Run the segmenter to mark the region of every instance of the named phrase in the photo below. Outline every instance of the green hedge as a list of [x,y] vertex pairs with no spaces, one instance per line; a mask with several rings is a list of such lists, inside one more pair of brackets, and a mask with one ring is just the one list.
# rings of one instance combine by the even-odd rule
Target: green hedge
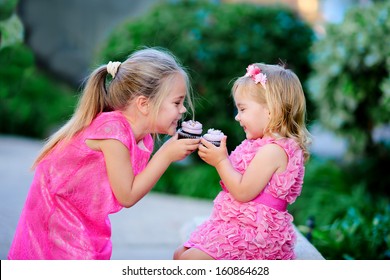
[[326,35],[313,45],[312,63],[313,71],[309,80],[310,91],[313,100],[319,109],[319,119],[322,124],[336,133],[349,140],[351,152],[358,156],[365,155],[373,151],[375,145],[381,145],[385,143],[375,143],[373,139],[373,130],[378,126],[390,123],[390,59],[390,1],[366,7],[358,6],[348,11],[344,20],[341,24],[326,24]]
[[370,192],[390,195],[390,174],[387,170],[390,163],[390,139],[383,137],[379,139],[374,139],[374,130],[383,127],[390,128],[390,1],[366,6],[358,6],[349,10],[343,22],[339,24],[330,24],[326,26],[326,35],[313,45],[312,64],[314,70],[309,79],[308,83],[312,100],[317,106],[321,124],[348,141],[347,163],[349,164],[349,172],[354,176],[354,183],[365,182]]
[[24,135],[25,136],[43,138],[48,136],[72,114],[76,100],[67,86],[62,86],[61,84],[50,79],[36,68],[34,56],[30,49],[23,44],[15,44],[10,46],[0,49],[0,110],[1,114],[0,133]]
[[167,193],[184,196],[207,199],[214,199],[221,189],[219,182],[219,176],[214,167],[208,165],[204,163],[200,163],[194,158],[198,156],[194,154],[187,159],[187,163],[174,163],[170,166],[157,183],[153,190],[159,192]]
[[38,70],[33,52],[24,43],[24,27],[15,11],[19,0],[7,0],[0,3],[0,105],[0,133],[22,135],[32,137],[44,138],[48,136],[72,114],[76,99],[71,90],[68,86],[64,85],[48,75]]

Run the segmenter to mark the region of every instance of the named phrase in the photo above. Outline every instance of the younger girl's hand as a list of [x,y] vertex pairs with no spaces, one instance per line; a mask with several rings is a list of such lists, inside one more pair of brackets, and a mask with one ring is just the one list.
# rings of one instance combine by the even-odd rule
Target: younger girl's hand
[[198,150],[198,154],[202,160],[209,164],[210,165],[215,167],[223,160],[228,158],[228,154],[226,146],[226,141],[227,137],[225,136],[224,136],[221,141],[220,147],[217,147],[213,145],[213,144],[202,138]]
[[197,149],[199,145],[200,139],[178,139],[178,135],[177,133],[165,142],[161,148],[160,147],[161,152],[164,152],[171,162],[178,161],[183,159],[189,155]]

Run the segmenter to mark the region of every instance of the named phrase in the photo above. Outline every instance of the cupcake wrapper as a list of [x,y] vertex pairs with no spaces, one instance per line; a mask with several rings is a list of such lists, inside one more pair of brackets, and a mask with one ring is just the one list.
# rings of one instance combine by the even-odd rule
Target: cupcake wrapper
[[206,140],[209,142],[213,144],[214,146],[219,147],[221,142],[219,141],[210,141]]
[[217,141],[210,141],[213,145],[219,147],[221,142]]
[[211,141],[204,138],[205,140],[213,144],[214,146],[219,147],[221,142],[219,141]]
[[187,133],[181,130],[179,130],[178,133],[178,139],[198,139],[202,136],[201,135],[197,135],[189,133]]

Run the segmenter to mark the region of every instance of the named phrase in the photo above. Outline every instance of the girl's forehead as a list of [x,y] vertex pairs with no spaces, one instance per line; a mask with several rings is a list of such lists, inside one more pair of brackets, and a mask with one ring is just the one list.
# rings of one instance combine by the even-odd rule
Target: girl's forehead
[[185,79],[182,75],[178,74],[174,76],[173,76],[171,81],[169,81],[170,91],[170,95],[186,95],[187,91],[187,84]]
[[254,93],[252,92],[248,89],[243,88],[239,88],[234,92],[233,97],[236,100],[254,100]]

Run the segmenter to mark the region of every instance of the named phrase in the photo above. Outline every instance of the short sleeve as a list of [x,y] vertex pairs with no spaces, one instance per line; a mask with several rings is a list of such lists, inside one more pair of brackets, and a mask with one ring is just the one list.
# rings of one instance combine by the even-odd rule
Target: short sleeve
[[129,150],[134,137],[130,127],[123,118],[122,116],[118,116],[114,111],[109,113],[103,113],[94,120],[89,128],[86,132],[84,136],[85,139],[100,139],[98,140],[107,139],[114,139],[119,141],[125,145]]

